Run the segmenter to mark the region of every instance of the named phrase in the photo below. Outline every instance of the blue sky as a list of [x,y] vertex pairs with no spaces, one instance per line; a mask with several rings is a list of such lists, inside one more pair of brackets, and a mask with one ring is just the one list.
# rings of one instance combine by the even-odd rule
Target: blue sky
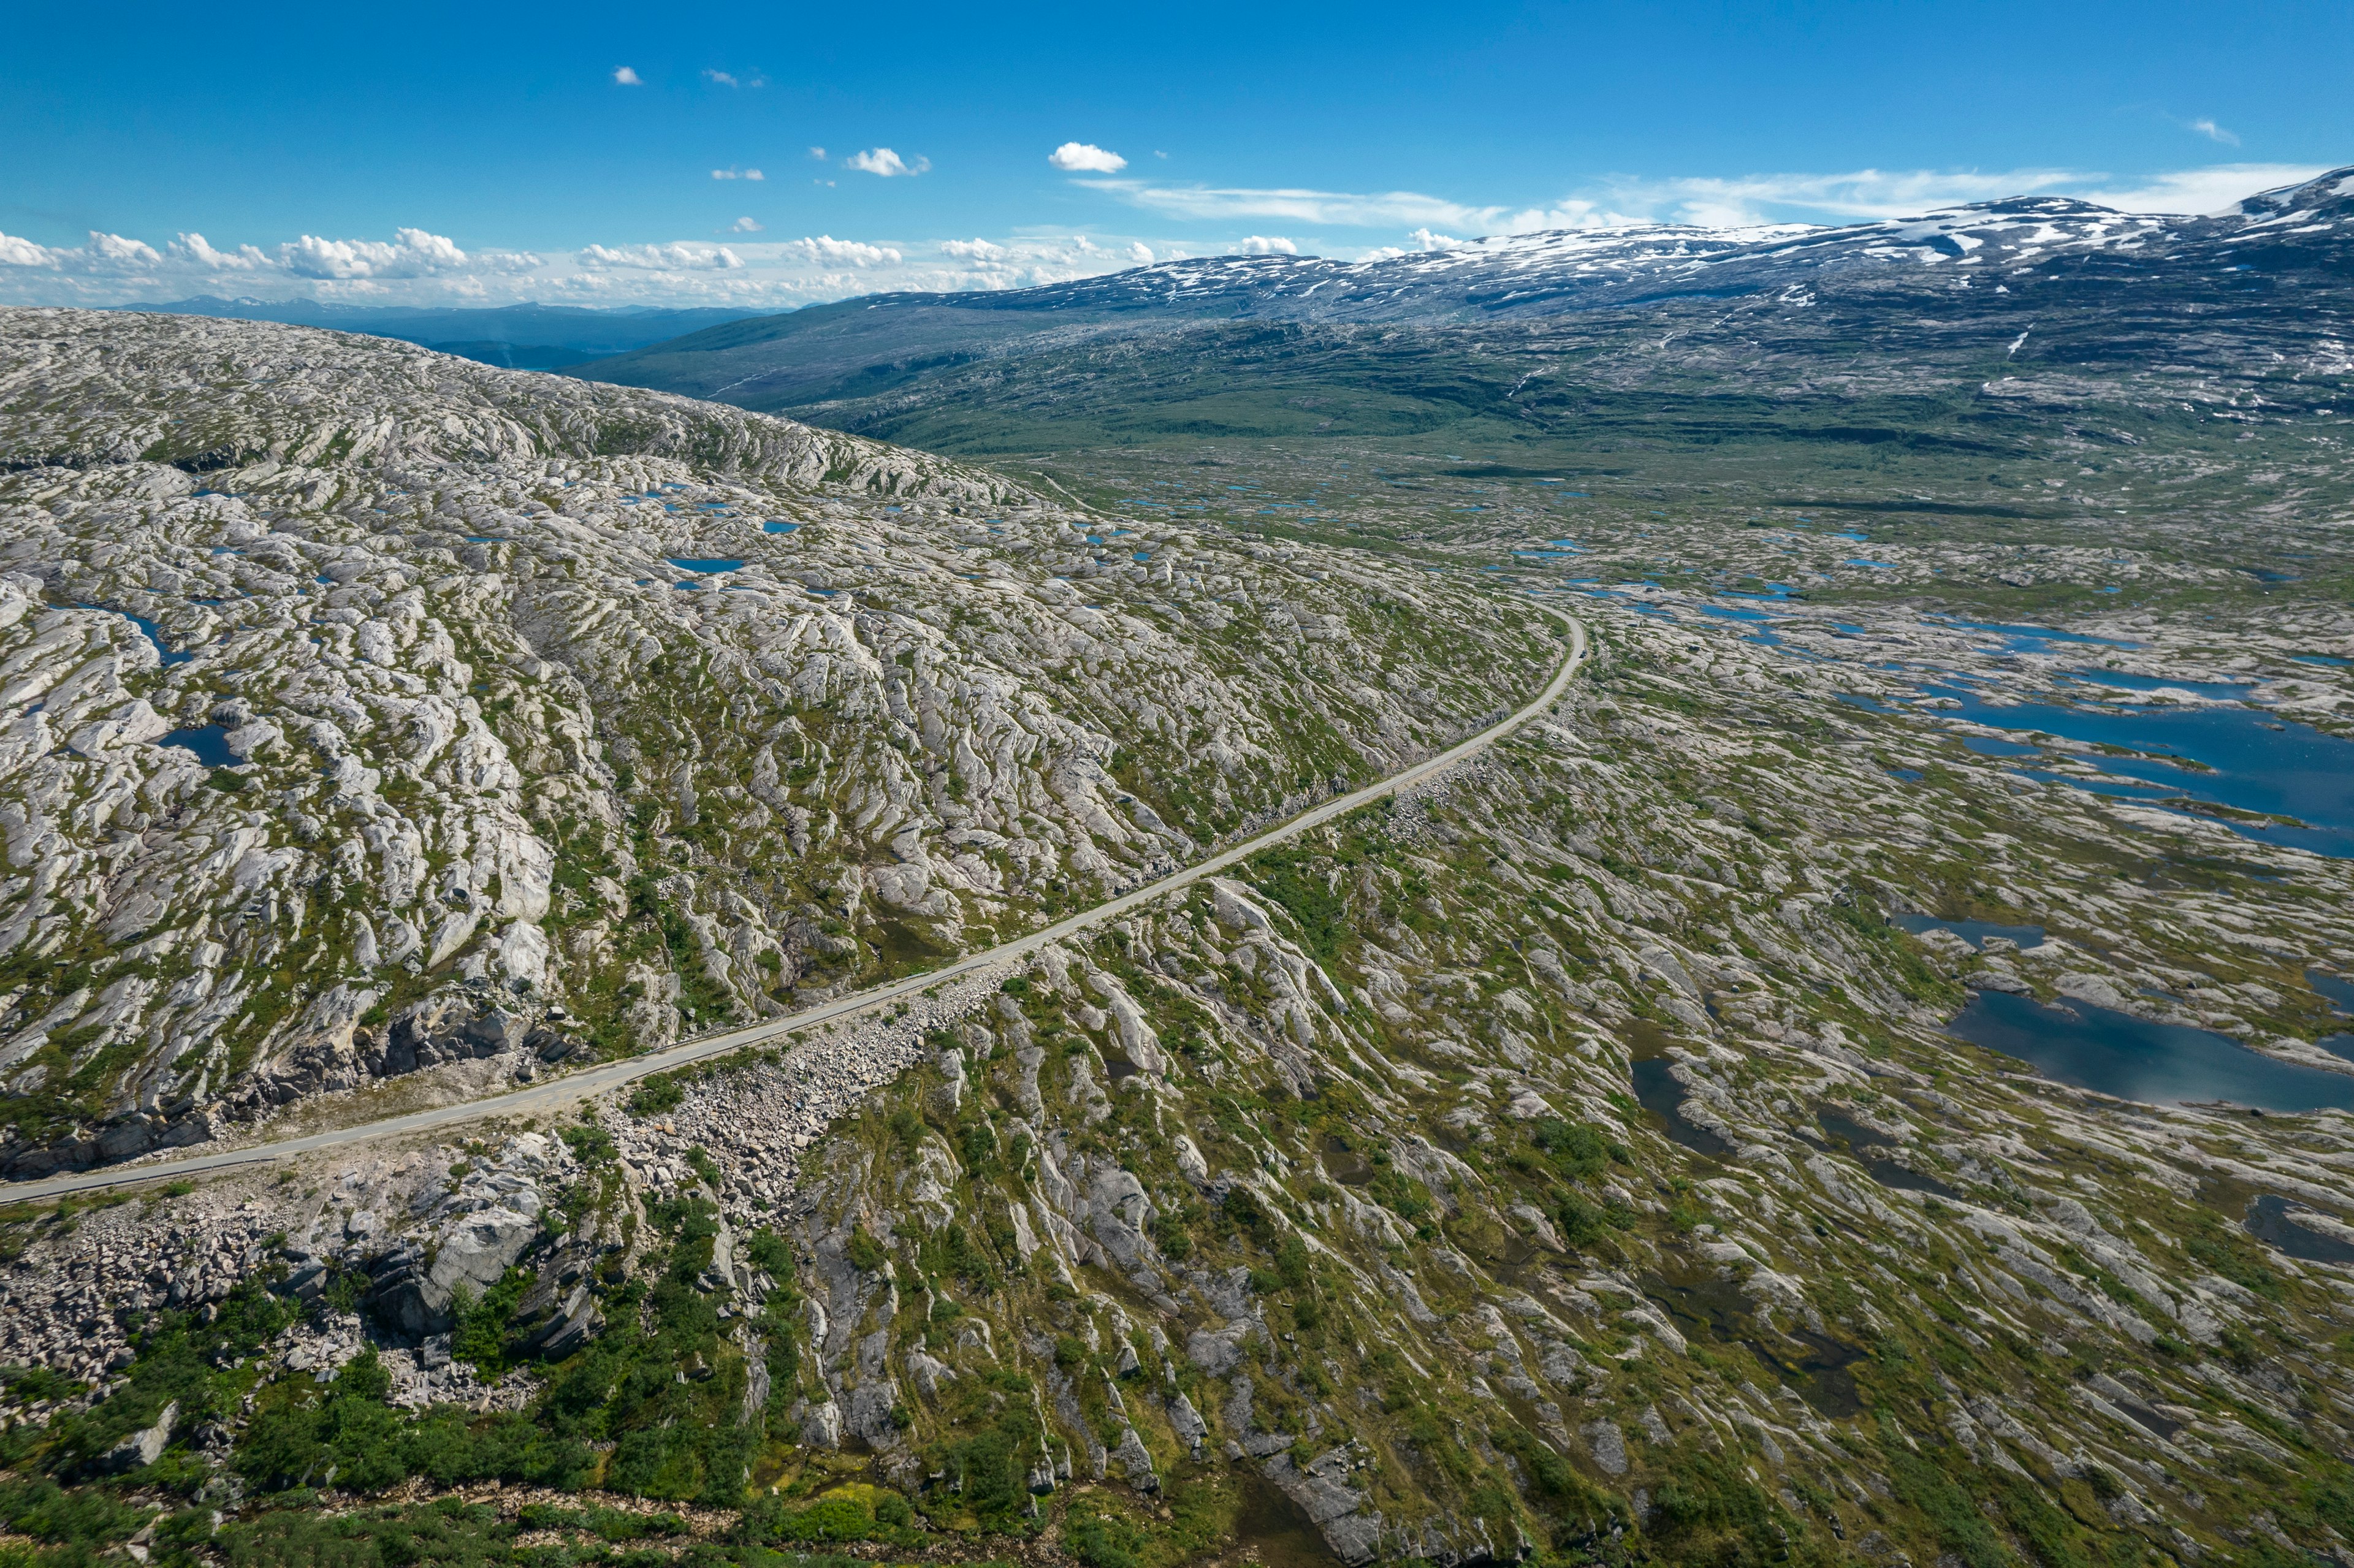
[[2344,5],[1509,5],[969,7],[645,6],[331,8],[35,5],[20,13],[0,62],[0,302],[101,302],[213,292],[382,301],[796,303],[892,287],[1005,287],[1182,255],[1271,249],[1350,257],[1512,229],[1628,221],[1845,221],[2025,191],[2064,192],[2154,210],[2196,210],[2354,158],[2354,8]]

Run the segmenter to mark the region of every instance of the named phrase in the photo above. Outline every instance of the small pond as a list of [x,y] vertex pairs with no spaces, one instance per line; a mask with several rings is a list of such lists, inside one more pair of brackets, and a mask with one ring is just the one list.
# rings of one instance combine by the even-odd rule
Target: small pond
[[2274,1194],[2262,1194],[2253,1201],[2243,1222],[2248,1233],[2290,1257],[2306,1262],[2354,1263],[2354,1244],[2296,1221],[2295,1213],[2306,1211],[2305,1205]]
[[2052,1007],[2005,992],[1980,991],[1947,1027],[1947,1032],[1979,1046],[2026,1061],[2046,1077],[2115,1097],[2158,1104],[2224,1101],[2275,1112],[2297,1113],[2327,1108],[2354,1108],[2354,1075],[2274,1060],[2211,1031],[2152,1022],[2071,999]]
[[1722,1137],[1688,1120],[1680,1110],[1687,1090],[1671,1075],[1672,1060],[1664,1056],[1633,1061],[1630,1074],[1638,1100],[1648,1110],[1661,1118],[1670,1140],[1703,1155],[1717,1159],[1730,1152],[1731,1147]]
[[239,760],[227,745],[225,726],[216,724],[174,730],[156,741],[157,746],[185,748],[208,768],[235,766]]
[[2009,925],[1969,919],[1946,919],[1921,914],[1899,913],[1891,916],[1892,923],[1909,933],[1917,936],[1932,929],[1945,929],[1963,938],[1974,947],[1981,948],[1988,937],[2007,938],[2022,948],[2040,946],[2045,938],[2045,928],[2037,925]]

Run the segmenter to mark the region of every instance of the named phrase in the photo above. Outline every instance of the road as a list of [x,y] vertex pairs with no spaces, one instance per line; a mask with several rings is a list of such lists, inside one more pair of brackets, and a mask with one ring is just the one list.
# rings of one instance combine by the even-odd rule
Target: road
[[702,1036],[659,1053],[615,1062],[498,1096],[285,1139],[137,1166],[104,1167],[20,1183],[0,1183],[0,1202],[23,1202],[140,1182],[185,1178],[494,1117],[546,1116],[573,1103],[639,1078],[841,1020],[991,969],[1010,965],[1049,945],[1229,869],[1271,845],[1397,792],[1479,754],[1559,700],[1587,654],[1587,637],[1582,623],[1551,606],[1537,606],[1564,621],[1570,634],[1570,650],[1542,694],[1501,722],[1441,753],[1374,784],[1338,797],[1189,867],[1034,932],[945,966],[740,1029]]

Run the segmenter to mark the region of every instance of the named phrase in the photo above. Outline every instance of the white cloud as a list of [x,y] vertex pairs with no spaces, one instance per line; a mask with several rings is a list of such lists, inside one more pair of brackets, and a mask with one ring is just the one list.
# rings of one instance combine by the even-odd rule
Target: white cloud
[[[386,241],[310,236],[280,243],[217,243],[192,231],[163,243],[106,233],[64,247],[0,234],[0,304],[133,304],[211,293],[402,305],[546,303],[706,305],[770,311],[887,291],[994,291],[1057,283],[1136,265],[1243,249],[1169,226],[1150,235],[1026,232],[947,239],[768,239],[754,220],[741,220],[717,236],[656,243],[620,242],[552,255],[461,247],[452,238],[406,228]],[[1908,217],[1943,203],[2033,189],[2140,211],[2218,211],[2259,190],[2299,184],[2320,171],[2301,165],[2240,164],[2121,179],[2074,172],[2029,171],[2026,175],[1904,172],[1755,175],[1737,180],[1624,181],[1537,207],[1475,207],[1412,194],[1363,196],[1298,191],[1183,194],[1184,202],[1302,203],[1351,220],[1380,208],[1426,213],[1392,226],[1380,250],[1331,244],[1326,254],[1377,256],[1449,247],[1458,236],[1693,218],[1712,210],[1732,218],[1840,219],[1893,210]],[[1210,235],[1253,231],[1247,251],[1269,256],[1324,246],[1324,234],[1302,222],[1204,224]],[[1092,179],[1129,200],[1148,184]]]
[[739,170],[734,167],[726,169],[715,169],[710,172],[712,179],[725,181],[740,179],[756,182],[765,181],[764,172],[757,168]]
[[611,79],[615,84],[628,86],[642,84],[642,78],[631,67],[625,65],[618,68],[611,73]]
[[1055,168],[1066,172],[1086,172],[1114,174],[1127,167],[1127,160],[1117,154],[1095,145],[1073,141],[1061,144],[1048,155],[1048,162]]
[[1396,228],[1417,224],[1439,224],[1479,229],[1506,209],[1474,207],[1411,191],[1367,195],[1328,192],[1304,188],[1254,188],[1154,185],[1141,181],[1104,179],[1081,182],[1135,205],[1168,216],[1198,221],[1267,217],[1319,226]]
[[813,145],[808,148],[808,156],[814,160],[823,162],[827,155],[826,149],[822,146]]
[[2236,164],[2154,175],[2112,187],[2088,189],[2080,193],[2087,199],[2126,211],[2184,214],[2214,214],[2234,210],[2239,201],[2260,191],[2300,185],[2327,171],[2319,164]]
[[928,171],[930,165],[928,158],[918,157],[910,164],[889,147],[879,147],[872,150],[854,153],[843,161],[847,168],[885,177],[913,176]]
[[91,231],[88,247],[103,261],[129,267],[144,268],[159,265],[163,260],[159,253],[143,242],[104,232]]
[[1092,179],[1080,182],[1164,217],[1197,222],[1270,217],[1319,228],[1390,228],[1423,232],[1481,235],[1612,227],[1662,222],[1734,228],[1796,219],[1817,222],[1903,218],[1942,208],[2016,196],[2070,195],[2130,210],[2211,212],[2261,188],[2309,177],[2319,171],[2302,165],[2236,164],[2154,175],[2127,184],[2096,173],[2050,167],[2001,170],[1881,170],[1646,179],[1605,179],[1602,191],[1527,208],[1477,205],[1419,192],[1345,193],[1299,187],[1169,186],[1134,179]]
[[908,243],[815,237],[770,242],[748,217],[726,230],[726,245],[706,239],[597,245],[545,258],[523,252],[462,249],[451,239],[417,229],[402,229],[391,242],[311,238],[281,244],[218,246],[198,233],[183,233],[160,249],[134,238],[98,234],[84,245],[58,248],[0,233],[0,304],[135,304],[223,291],[276,300],[314,300],[390,305],[491,305],[532,302],[601,306],[630,304],[713,305],[754,311],[784,309],[885,291],[996,291],[1072,281],[1138,263],[1153,249],[1172,260],[1187,253],[1123,236],[1024,235]]
[[54,268],[59,265],[58,258],[64,253],[29,240],[0,232],[0,265],[26,268]]
[[2221,126],[2211,117],[2202,117],[2186,122],[2186,128],[2203,135],[2215,142],[2237,147],[2242,143],[2239,135]]
[[1298,246],[1292,239],[1281,237],[1249,236],[1245,238],[1236,248],[1241,253],[1257,255],[1277,254],[1298,255]]
[[272,264],[270,259],[258,248],[249,244],[242,245],[234,252],[222,252],[212,247],[202,234],[190,232],[179,234],[169,249],[174,255],[211,270],[257,271],[269,269]]
[[900,263],[904,259],[901,251],[896,249],[847,240],[838,240],[829,236],[819,236],[789,242],[781,248],[788,251],[796,251],[810,260],[830,264],[864,268]]
[[451,273],[526,271],[539,265],[538,258],[525,253],[486,252],[470,255],[448,238],[412,227],[398,229],[393,242],[330,239],[308,235],[279,248],[277,260],[282,268],[299,277],[321,280],[411,279]]
[[675,242],[664,244],[626,245],[610,248],[593,244],[578,252],[582,264],[588,267],[678,270],[730,270],[743,268],[744,261],[727,247]]

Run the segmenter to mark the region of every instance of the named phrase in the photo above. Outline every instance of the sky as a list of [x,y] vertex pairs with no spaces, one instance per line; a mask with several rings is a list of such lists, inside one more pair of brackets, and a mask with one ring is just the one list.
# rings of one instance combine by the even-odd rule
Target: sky
[[1354,260],[1500,233],[1627,223],[1849,223],[2020,194],[2070,195],[2136,210],[2201,212],[2354,160],[2354,7],[2343,4],[1871,3],[1658,5],[1446,4],[949,6],[626,5],[205,8],[19,0],[0,59],[0,303],[107,304],[216,295],[391,304],[715,305],[779,309],[889,290],[1019,288],[1184,256],[1284,251]]

